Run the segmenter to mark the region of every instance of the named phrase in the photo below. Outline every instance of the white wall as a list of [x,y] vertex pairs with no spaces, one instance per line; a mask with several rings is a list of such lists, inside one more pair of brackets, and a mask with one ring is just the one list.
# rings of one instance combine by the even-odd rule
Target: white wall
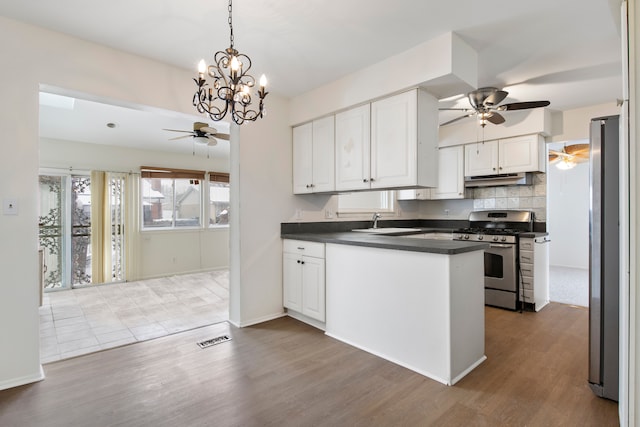
[[589,265],[589,163],[585,162],[569,170],[560,170],[554,165],[549,165],[547,173],[547,211],[548,215],[547,226],[551,241],[549,249],[549,257],[550,265],[577,268],[588,269]]

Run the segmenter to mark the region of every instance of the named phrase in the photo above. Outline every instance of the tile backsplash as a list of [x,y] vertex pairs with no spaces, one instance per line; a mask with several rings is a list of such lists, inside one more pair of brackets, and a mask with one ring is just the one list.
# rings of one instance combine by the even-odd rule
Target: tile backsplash
[[535,173],[533,176],[533,184],[529,185],[521,185],[490,187],[481,187],[473,189],[474,210],[489,209],[515,209],[530,210],[534,211],[536,222],[546,222],[546,208],[547,204],[546,179],[546,174],[542,173]]

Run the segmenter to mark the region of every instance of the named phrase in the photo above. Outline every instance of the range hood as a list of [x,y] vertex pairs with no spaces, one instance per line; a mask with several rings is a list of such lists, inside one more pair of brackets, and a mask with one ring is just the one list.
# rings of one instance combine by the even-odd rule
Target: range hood
[[531,173],[514,173],[510,174],[504,174],[480,176],[469,176],[465,177],[465,187],[470,188],[477,187],[496,186],[519,185],[530,185],[532,182],[532,178]]

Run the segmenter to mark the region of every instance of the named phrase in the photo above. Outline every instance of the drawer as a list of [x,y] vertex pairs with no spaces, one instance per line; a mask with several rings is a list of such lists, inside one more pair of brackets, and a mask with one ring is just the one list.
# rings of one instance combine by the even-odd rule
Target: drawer
[[520,249],[522,253],[523,249],[525,251],[533,251],[534,247],[534,243],[533,239],[520,239]]
[[521,263],[520,266],[522,274],[525,277],[533,277],[533,265],[531,264],[525,263]]
[[520,262],[522,263],[526,263],[533,264],[534,260],[534,255],[533,251],[524,250],[520,250]]
[[533,290],[533,278],[531,277],[523,277],[522,282],[522,288],[526,290]]
[[325,244],[323,243],[295,240],[285,239],[283,242],[283,252],[291,253],[308,256],[319,258],[325,258]]
[[525,302],[529,302],[534,303],[533,292],[532,290],[521,290],[520,293],[520,298]]

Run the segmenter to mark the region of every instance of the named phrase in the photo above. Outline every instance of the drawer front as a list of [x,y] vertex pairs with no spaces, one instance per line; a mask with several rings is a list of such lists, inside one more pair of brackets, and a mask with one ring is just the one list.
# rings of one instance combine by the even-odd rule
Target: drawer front
[[522,301],[529,303],[534,303],[535,301],[533,297],[533,291],[525,290],[521,290],[520,295],[521,302]]
[[520,239],[520,247],[521,251],[525,250],[526,251],[533,251],[534,247],[534,243],[533,239]]
[[520,264],[522,274],[524,277],[528,277],[532,278],[533,276],[533,264],[521,263],[521,266]]
[[526,263],[533,264],[534,260],[534,255],[533,251],[524,250],[520,250],[520,262],[522,263]]
[[319,258],[325,258],[325,244],[323,243],[295,240],[285,239],[283,242],[283,251],[288,253],[292,253],[302,255]]

